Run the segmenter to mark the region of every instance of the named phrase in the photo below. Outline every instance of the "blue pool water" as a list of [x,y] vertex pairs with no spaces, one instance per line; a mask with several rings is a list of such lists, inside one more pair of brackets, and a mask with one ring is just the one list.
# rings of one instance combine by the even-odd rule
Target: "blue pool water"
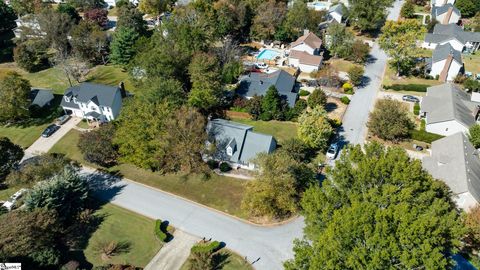
[[280,53],[276,51],[268,49],[264,49],[266,50],[261,51],[257,57],[257,59],[261,60],[263,59],[270,60],[274,60]]
[[311,8],[313,8],[318,11],[319,10],[326,10],[328,9],[330,5],[329,3],[321,2],[312,2],[307,5]]

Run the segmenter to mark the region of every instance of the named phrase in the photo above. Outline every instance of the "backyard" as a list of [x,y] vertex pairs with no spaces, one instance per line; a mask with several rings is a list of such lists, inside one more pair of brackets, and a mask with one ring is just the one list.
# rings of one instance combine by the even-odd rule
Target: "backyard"
[[263,133],[274,136],[274,137],[280,144],[285,141],[289,139],[297,137],[297,123],[286,121],[274,121],[276,120],[268,121],[255,121],[247,118],[231,117],[231,120],[237,122],[252,126],[255,132]]
[[476,54],[473,54],[463,55],[463,59],[465,68],[465,71],[470,72],[471,72],[474,74],[480,74],[480,53]]

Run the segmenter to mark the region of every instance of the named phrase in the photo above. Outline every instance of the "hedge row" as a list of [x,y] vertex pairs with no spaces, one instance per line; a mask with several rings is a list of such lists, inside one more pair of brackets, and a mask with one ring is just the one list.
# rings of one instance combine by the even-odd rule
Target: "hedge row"
[[167,233],[168,232],[164,231],[163,224],[162,220],[157,219],[155,222],[155,227],[154,232],[158,239],[163,242],[167,242],[168,238],[169,238]]
[[217,241],[213,241],[207,244],[197,244],[192,247],[191,250],[192,254],[193,252],[202,253],[212,253],[218,251],[221,247],[221,243]]
[[407,91],[422,92],[426,92],[428,87],[430,87],[430,85],[420,84],[394,84],[389,86],[385,85],[382,87],[387,90],[389,90],[388,89],[396,91]]
[[414,110],[413,108],[414,115],[418,116],[420,112],[420,107],[419,103],[415,103],[414,106]]
[[432,143],[432,142],[442,138],[445,137],[440,135],[427,132],[423,130],[410,130],[409,135],[410,133],[410,138],[414,140],[421,141],[427,143]]
[[306,90],[302,89],[299,91],[299,96],[306,96],[310,95],[310,92]]

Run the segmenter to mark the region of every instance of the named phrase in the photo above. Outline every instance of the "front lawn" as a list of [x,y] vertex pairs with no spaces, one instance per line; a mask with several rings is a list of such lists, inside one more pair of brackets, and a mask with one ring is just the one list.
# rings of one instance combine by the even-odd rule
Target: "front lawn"
[[50,124],[48,123],[40,125],[33,125],[28,127],[12,126],[0,126],[0,137],[8,137],[13,143],[20,145],[23,149],[27,148],[40,137],[43,130]]
[[463,59],[465,67],[465,71],[470,72],[471,72],[474,74],[480,74],[480,53],[475,54],[463,55]]
[[[88,244],[84,252],[86,259],[95,266],[99,266],[110,263],[117,264],[130,264],[139,267],[144,267],[152,259],[162,246],[161,242],[157,240],[154,234],[154,229],[155,221],[146,217],[117,206],[110,204],[106,204],[94,214],[104,219],[100,225],[90,238]],[[106,261],[102,260],[101,255],[97,254],[95,247],[101,242],[110,242],[115,241],[118,243],[127,243],[128,247],[126,251]]]
[[[129,164],[121,164],[109,169],[112,171],[118,172],[126,178],[166,191],[202,204],[239,217],[245,218],[246,216],[240,208],[241,201],[243,197],[245,180],[240,180],[222,176],[212,173],[208,180],[204,179],[199,175],[191,174],[193,175],[173,174],[163,175],[138,168]],[[70,158],[92,167],[98,167],[88,163],[83,158],[77,146],[79,138],[80,132],[76,130],[72,130],[64,136],[49,152],[63,153]]]
[[437,80],[430,80],[412,76],[406,77],[397,77],[396,72],[390,65],[387,65],[382,85],[387,86],[389,86],[395,84],[421,84],[431,86],[437,85],[441,84],[441,82]]
[[329,63],[330,67],[334,69],[338,72],[338,71],[347,72],[349,71],[349,69],[355,66],[362,66],[343,59],[339,59],[339,58],[337,59],[331,59],[326,63]]
[[[225,254],[227,257],[225,261],[226,263],[219,269],[226,270],[253,270],[253,268],[250,264],[245,262],[243,257],[227,249],[223,249],[219,252],[222,254]],[[182,266],[180,270],[186,270],[190,269],[189,266],[190,265],[187,258],[187,260]]]
[[268,121],[256,121],[249,119],[232,117],[231,120],[237,122],[252,126],[253,126],[253,131],[270,135],[274,136],[275,138],[280,144],[285,141],[289,139],[297,137],[297,128],[298,124],[294,122],[284,121],[274,121],[276,120]]

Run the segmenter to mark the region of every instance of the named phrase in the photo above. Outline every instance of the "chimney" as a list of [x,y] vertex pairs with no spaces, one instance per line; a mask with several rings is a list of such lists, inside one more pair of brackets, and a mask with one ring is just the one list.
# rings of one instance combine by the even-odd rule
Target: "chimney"
[[260,81],[260,85],[263,85],[263,81],[261,79]]
[[304,35],[308,35],[309,34],[309,30],[308,29],[304,29]]
[[121,97],[124,98],[126,97],[126,91],[124,86],[124,82],[120,82],[118,88],[119,89],[121,93]]

